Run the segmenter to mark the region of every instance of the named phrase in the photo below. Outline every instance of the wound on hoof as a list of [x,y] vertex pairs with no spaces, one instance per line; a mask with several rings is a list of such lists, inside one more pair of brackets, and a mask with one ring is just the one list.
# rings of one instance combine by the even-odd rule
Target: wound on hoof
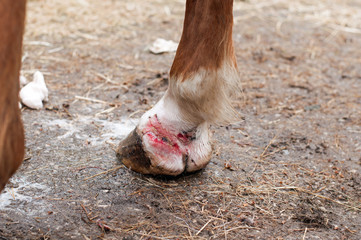
[[[143,174],[178,175],[184,172],[190,172],[198,170],[204,167],[209,162],[211,149],[206,147],[205,153],[199,152],[199,148],[208,145],[197,139],[195,130],[189,131],[182,131],[182,133],[173,133],[165,128],[158,119],[157,115],[153,115],[152,117],[147,118],[148,122],[142,130],[139,129],[139,126],[130,133],[120,144],[117,151],[117,156],[120,161],[129,168],[135,171]],[[198,163],[192,158],[198,158]]]

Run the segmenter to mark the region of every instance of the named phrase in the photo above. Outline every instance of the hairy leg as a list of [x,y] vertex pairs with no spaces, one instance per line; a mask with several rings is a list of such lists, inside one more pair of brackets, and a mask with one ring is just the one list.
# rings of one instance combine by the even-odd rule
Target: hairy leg
[[9,179],[20,165],[23,159],[24,153],[24,136],[23,129],[18,102],[19,84],[19,74],[21,62],[21,53],[25,13],[25,0],[1,0],[0,3],[0,191],[2,190]]
[[120,160],[128,167],[135,171],[146,174],[178,175],[183,172],[192,172],[204,168],[209,162],[211,155],[210,134],[208,129],[210,124],[217,123],[227,123],[236,115],[230,103],[230,97],[238,88],[239,77],[233,48],[232,35],[233,17],[232,12],[233,0],[220,0],[197,1],[187,0],[185,17],[182,37],[170,72],[170,84],[166,93],[160,101],[150,110],[143,115],[137,128],[124,140],[120,143],[117,153]]

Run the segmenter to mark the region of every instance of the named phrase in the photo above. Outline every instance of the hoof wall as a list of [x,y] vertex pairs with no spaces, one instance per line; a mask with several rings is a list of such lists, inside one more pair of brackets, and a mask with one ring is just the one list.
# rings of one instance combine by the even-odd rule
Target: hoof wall
[[152,174],[151,169],[151,161],[143,149],[142,138],[137,132],[137,128],[135,128],[125,139],[121,141],[116,152],[117,157],[125,166],[134,171],[144,174]]
[[[134,171],[143,174],[144,174],[177,176],[185,172],[195,172],[205,167],[208,163],[211,157],[211,148],[207,141],[206,144],[197,138],[190,140],[185,139],[184,136],[177,137],[168,133],[169,132],[158,130],[158,131],[151,128],[155,133],[148,131],[140,131],[137,126],[124,140],[121,141],[117,150],[117,157],[125,166]],[[188,143],[182,145],[184,142]]]

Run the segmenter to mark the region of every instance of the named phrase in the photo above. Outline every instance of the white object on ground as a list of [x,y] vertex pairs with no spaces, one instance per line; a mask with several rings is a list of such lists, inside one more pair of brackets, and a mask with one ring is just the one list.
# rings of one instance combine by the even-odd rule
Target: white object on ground
[[153,43],[152,46],[149,47],[150,52],[151,52],[155,54],[159,54],[167,52],[174,52],[177,50],[178,44],[176,43],[171,40],[166,40],[161,38],[157,38]]
[[22,87],[26,85],[27,84],[27,80],[26,77],[22,76],[21,75],[19,79],[20,85],[20,87]]
[[42,101],[48,101],[48,90],[45,84],[44,78],[43,74],[39,71],[36,71],[34,74],[33,81],[28,84],[20,90],[20,96],[21,102],[25,105],[30,108],[37,109],[39,109],[43,107],[43,105]]
[[[28,82],[27,81],[26,77],[25,77],[21,75],[20,74],[19,80],[20,84],[20,88],[24,87]],[[23,108],[22,107],[22,105],[20,101],[19,103],[19,109]]]

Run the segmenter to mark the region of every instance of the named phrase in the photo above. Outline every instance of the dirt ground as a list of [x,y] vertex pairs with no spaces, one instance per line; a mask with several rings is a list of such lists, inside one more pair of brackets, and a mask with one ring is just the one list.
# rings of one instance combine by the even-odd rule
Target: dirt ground
[[30,81],[35,70],[43,71],[50,92],[49,101],[41,111],[22,109],[26,135],[26,156],[22,166],[0,197],[0,239],[268,239],[361,239],[361,2],[356,0],[304,0],[236,1],[234,8],[234,38],[243,92],[233,103],[241,115],[239,121],[228,126],[212,126],[214,153],[210,164],[200,172],[175,178],[143,176],[130,171],[117,161],[114,150],[119,142],[136,124],[139,117],[160,99],[167,87],[169,69],[175,53],[152,55],[147,49],[156,38],[163,38],[178,42],[181,34],[185,0],[103,0],[41,0],[29,1],[22,72]]

